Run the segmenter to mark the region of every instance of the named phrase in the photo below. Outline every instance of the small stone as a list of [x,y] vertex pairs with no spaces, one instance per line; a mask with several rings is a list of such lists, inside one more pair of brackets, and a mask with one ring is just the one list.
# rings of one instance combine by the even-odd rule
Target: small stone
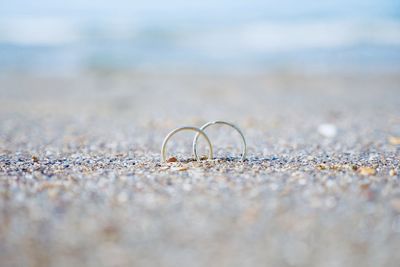
[[370,167],[360,167],[358,170],[361,175],[366,176],[374,175],[376,174],[376,170],[374,168]]
[[172,166],[171,169],[173,171],[185,171],[189,169],[189,167],[185,165],[181,166]]
[[161,167],[158,169],[164,171],[169,169],[169,166],[163,166],[165,167]]
[[177,162],[178,161],[176,157],[172,157],[168,159],[167,160],[168,163]]
[[36,156],[32,156],[32,161],[34,162],[38,162],[39,160],[40,159]]
[[337,134],[337,127],[333,124],[325,123],[318,125],[318,133],[323,136],[327,138],[332,138],[336,136]]
[[393,145],[400,145],[400,136],[390,136],[388,139],[389,143]]
[[339,171],[343,169],[343,166],[338,164],[334,164],[330,166],[330,170]]
[[327,168],[328,167],[324,164],[318,164],[317,167],[317,169],[322,170],[326,170]]

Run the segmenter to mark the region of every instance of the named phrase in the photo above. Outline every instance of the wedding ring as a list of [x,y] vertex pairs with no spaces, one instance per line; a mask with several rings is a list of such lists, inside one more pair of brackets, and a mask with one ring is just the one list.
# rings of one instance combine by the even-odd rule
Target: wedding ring
[[[242,154],[241,159],[242,161],[245,160],[247,152],[247,146],[245,138],[242,132],[238,127],[231,123],[223,121],[212,121],[205,124],[201,127],[200,128],[201,131],[203,131],[207,128],[212,125],[218,124],[222,124],[227,125],[233,128],[240,134],[242,141]],[[197,145],[200,132],[198,132],[194,138],[193,143],[193,153],[196,157],[197,158],[198,157],[197,152]]]
[[[185,130],[197,132],[196,137],[197,137],[196,141],[198,139],[199,135],[202,135],[206,140],[208,144],[209,148],[209,154],[208,159],[212,159],[213,157],[213,148],[211,143],[208,137],[203,130],[200,129],[196,127],[180,127],[170,132],[165,138],[162,144],[161,150],[161,154],[162,162],[164,162],[167,160],[166,153],[166,147],[167,143],[173,135],[181,131],[185,131]],[[196,152],[195,156],[197,160],[197,161],[201,161],[199,157]]]

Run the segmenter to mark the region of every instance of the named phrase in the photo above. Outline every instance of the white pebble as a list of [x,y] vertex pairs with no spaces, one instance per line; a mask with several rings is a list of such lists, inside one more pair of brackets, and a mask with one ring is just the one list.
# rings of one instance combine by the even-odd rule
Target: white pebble
[[334,124],[324,123],[325,124],[320,124],[318,127],[318,133],[325,137],[330,138],[332,138],[336,136],[337,134],[337,128]]

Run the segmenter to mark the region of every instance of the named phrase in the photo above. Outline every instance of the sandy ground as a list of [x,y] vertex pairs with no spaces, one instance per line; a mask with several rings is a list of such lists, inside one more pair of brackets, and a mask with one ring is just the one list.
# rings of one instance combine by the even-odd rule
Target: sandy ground
[[[102,71],[67,77],[52,77],[7,73],[0,74],[0,266],[330,266],[397,266],[400,261],[400,73],[316,73],[280,72],[260,74],[196,74],[120,72]],[[248,161],[239,162],[240,138],[226,126],[207,129],[215,148],[216,161],[190,162],[192,133],[183,133],[176,136],[168,147],[169,154],[187,162],[160,164],[160,146],[165,135],[174,128],[187,125],[200,126],[207,121],[216,119],[234,122],[242,128],[248,143]]]

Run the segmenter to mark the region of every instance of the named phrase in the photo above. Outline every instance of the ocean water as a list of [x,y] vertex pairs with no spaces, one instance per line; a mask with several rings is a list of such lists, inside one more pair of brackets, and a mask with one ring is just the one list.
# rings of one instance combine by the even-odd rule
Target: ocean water
[[239,2],[222,0],[185,1],[181,0],[163,1],[159,0],[139,1],[118,0],[108,1],[71,0],[62,2],[47,0],[16,0],[0,2],[0,70],[15,70],[49,72],[64,72],[95,68],[173,69],[246,70],[295,67],[317,69],[363,68],[370,69],[400,69],[400,0],[357,0],[317,1],[313,0],[293,1],[285,0],[277,1],[265,0],[243,1]]

